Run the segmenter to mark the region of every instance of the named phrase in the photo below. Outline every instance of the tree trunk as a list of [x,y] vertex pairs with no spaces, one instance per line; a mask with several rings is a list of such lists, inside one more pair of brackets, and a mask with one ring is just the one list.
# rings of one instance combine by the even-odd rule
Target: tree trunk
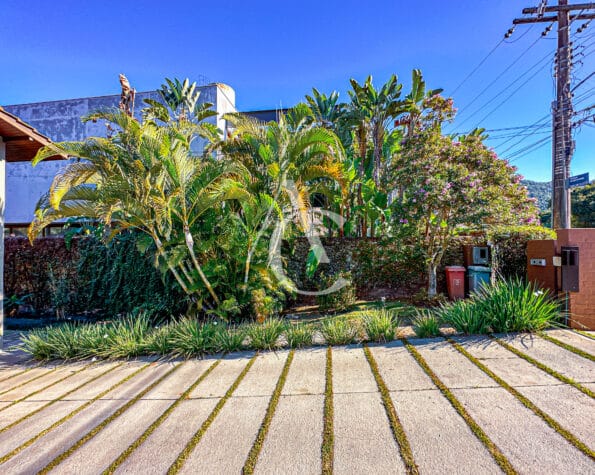
[[435,297],[437,293],[437,265],[434,263],[428,263],[428,297],[431,298]]

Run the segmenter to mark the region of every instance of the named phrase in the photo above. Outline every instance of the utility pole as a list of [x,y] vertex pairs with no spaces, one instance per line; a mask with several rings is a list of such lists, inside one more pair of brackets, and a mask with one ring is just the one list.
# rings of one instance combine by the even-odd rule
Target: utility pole
[[[572,136],[572,97],[570,89],[570,78],[572,45],[569,40],[570,21],[595,19],[595,2],[569,5],[567,0],[559,0],[557,6],[547,6],[547,1],[542,0],[539,7],[524,8],[521,13],[533,15],[531,17],[514,19],[512,24],[545,23],[558,23],[558,37],[556,57],[557,64],[556,69],[556,99],[552,105],[552,229],[563,229],[570,228],[570,192],[567,186],[567,180],[570,175],[570,164],[574,147]],[[551,12],[557,15],[545,15]]]

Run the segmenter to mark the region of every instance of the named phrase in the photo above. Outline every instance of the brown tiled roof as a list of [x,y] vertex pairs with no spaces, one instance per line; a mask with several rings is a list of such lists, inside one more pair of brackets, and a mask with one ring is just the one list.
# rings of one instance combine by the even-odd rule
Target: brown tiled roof
[[[6,161],[10,162],[31,161],[39,149],[44,146],[51,144],[51,140],[31,126],[19,118],[0,107],[0,136],[6,144]],[[66,157],[57,155],[51,159],[62,159]]]

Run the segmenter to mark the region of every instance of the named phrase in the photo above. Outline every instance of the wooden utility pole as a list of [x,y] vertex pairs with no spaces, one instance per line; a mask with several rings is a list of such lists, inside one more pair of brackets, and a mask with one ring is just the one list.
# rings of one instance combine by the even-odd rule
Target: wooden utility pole
[[[559,0],[557,6],[547,6],[547,1],[542,0],[539,7],[524,8],[521,13],[533,15],[531,17],[514,19],[512,24],[543,23],[558,23],[558,37],[556,57],[556,99],[552,105],[552,210],[552,229],[563,229],[570,228],[570,192],[567,186],[567,180],[570,175],[570,166],[574,145],[572,138],[572,96],[570,90],[571,53],[572,45],[569,40],[570,22],[576,20],[588,20],[595,19],[595,3],[585,3],[569,5],[567,0]],[[546,15],[551,12],[557,15]],[[573,10],[579,13],[572,14]]]

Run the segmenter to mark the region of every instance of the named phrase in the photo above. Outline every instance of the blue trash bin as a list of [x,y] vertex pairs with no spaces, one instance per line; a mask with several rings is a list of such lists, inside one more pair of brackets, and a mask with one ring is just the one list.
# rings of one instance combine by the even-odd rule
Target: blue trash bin
[[491,278],[491,268],[483,266],[469,266],[467,275],[468,281],[468,289],[470,293],[477,290],[483,285],[489,285]]

